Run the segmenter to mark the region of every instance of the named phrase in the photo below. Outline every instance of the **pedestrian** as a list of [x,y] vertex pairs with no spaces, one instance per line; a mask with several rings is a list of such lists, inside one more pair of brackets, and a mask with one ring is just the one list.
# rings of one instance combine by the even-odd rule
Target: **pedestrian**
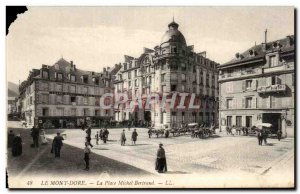
[[148,131],[148,135],[150,139],[151,138],[152,132],[151,126]]
[[8,148],[11,148],[12,146],[15,135],[11,129],[10,132],[8,134],[8,139],[7,144]]
[[277,134],[278,141],[280,141],[282,137],[282,132],[283,131],[279,130],[278,129]]
[[103,142],[106,143],[108,139],[109,132],[107,128],[105,128],[103,132]]
[[91,127],[89,126],[86,131],[86,140],[89,144],[92,148],[93,146],[91,143]]
[[121,134],[121,139],[120,137],[121,142],[121,146],[124,146],[126,141],[125,129],[123,129],[123,132]]
[[101,129],[100,132],[100,139],[103,140],[103,131],[105,130]]
[[164,136],[165,134],[165,138],[168,138],[169,137],[169,133],[170,133],[168,129],[166,129],[165,132]]
[[33,139],[33,146],[34,148],[38,148],[39,146],[39,140],[40,130],[38,126],[37,125],[35,126],[31,129],[31,135]]
[[262,132],[262,136],[265,146],[267,144],[267,140],[268,134],[267,130],[263,128]]
[[138,132],[137,134],[136,129],[134,129],[134,131],[132,133],[132,144],[134,144],[135,145],[137,140]]
[[99,135],[98,130],[95,136],[96,141],[96,145],[99,145],[98,141],[99,143]]
[[84,170],[89,170],[89,165],[90,157],[91,149],[88,142],[85,142],[84,155],[84,159],[86,166]]
[[44,145],[48,143],[48,142],[45,136],[45,134],[46,134],[44,129],[41,129],[40,136],[39,135],[40,140],[39,140],[43,146]]
[[161,142],[159,145],[159,148],[157,152],[156,164],[156,168],[155,169],[159,172],[157,173],[162,173],[167,171],[167,165],[166,160],[165,151],[163,147],[163,145]]
[[12,156],[16,157],[21,155],[22,153],[22,139],[20,135],[21,134],[17,134],[14,138],[12,142]]
[[60,133],[58,131],[57,136],[55,136],[53,140],[51,153],[53,153],[54,151],[55,157],[56,159],[57,157],[60,158],[60,153],[62,145],[63,147],[63,142],[61,142],[65,139],[61,136],[60,137]]
[[262,146],[262,143],[263,139],[261,130],[260,129],[257,133],[258,143],[258,145]]

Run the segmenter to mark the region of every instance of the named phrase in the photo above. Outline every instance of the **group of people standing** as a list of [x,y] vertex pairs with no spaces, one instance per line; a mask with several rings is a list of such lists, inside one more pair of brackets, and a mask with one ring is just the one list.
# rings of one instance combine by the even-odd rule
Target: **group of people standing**
[[[132,144],[132,145],[136,145],[137,138],[138,136],[138,132],[137,134],[136,129],[133,130],[135,131],[133,131],[131,136]],[[124,128],[121,134],[120,140],[121,144],[121,146],[125,146],[126,141],[126,137],[125,130]]]

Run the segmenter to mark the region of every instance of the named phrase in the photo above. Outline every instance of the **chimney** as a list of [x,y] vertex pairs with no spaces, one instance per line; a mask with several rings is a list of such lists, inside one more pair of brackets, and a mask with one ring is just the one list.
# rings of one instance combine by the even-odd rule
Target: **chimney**
[[103,72],[106,72],[106,68],[103,68]]
[[293,40],[291,36],[289,36],[291,35],[287,36],[287,44],[288,46],[292,46],[293,44]]
[[73,66],[74,71],[76,71],[76,65],[74,63]]
[[267,46],[266,43],[262,43],[262,51],[266,51],[267,47],[266,49]]
[[267,44],[267,28],[265,31],[265,44]]
[[73,67],[73,61],[70,61],[71,67]]

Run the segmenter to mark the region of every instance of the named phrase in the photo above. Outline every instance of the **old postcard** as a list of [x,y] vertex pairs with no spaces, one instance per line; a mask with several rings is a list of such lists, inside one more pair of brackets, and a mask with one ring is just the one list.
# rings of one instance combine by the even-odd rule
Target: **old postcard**
[[70,7],[28,6],[24,7],[7,7],[7,18],[13,18],[8,25],[6,38],[7,100],[7,180],[9,189],[30,189],[35,188],[48,189],[83,188],[87,189],[146,188],[295,188],[295,97],[296,93],[295,50],[295,7],[289,7],[145,7]]

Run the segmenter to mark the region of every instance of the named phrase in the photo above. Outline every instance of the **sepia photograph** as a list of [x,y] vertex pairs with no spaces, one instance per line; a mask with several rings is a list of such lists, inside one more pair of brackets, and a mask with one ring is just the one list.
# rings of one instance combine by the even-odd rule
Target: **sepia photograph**
[[14,189],[273,189],[295,189],[296,165],[296,115],[295,111],[296,91],[295,51],[296,43],[296,8],[291,6],[80,6],[6,6],[6,21],[12,20],[7,25],[5,42],[6,76],[6,121],[5,137],[7,188]]

